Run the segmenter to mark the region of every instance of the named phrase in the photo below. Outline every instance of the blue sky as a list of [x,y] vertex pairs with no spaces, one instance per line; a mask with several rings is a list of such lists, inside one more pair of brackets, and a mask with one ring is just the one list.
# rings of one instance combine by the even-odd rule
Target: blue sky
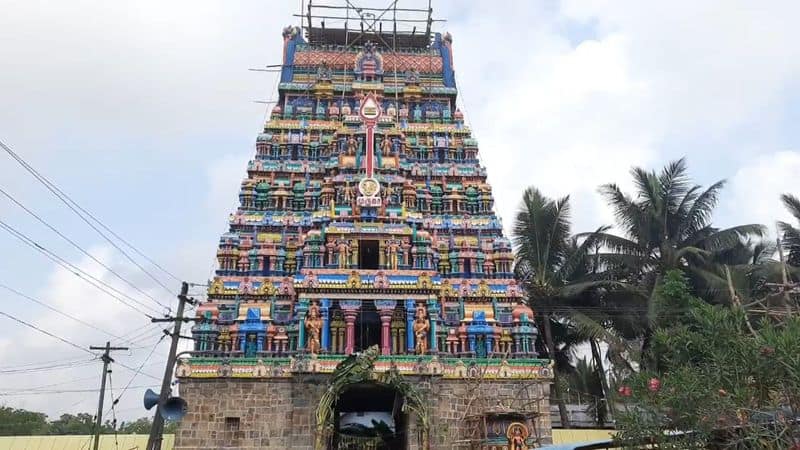
[[[800,149],[797,132],[800,59],[796,46],[800,33],[791,19],[800,13],[798,2],[701,2],[572,1],[508,2],[434,1],[435,15],[449,20],[437,29],[452,32],[461,105],[479,141],[500,214],[508,225],[524,186],[535,185],[551,196],[572,195],[577,232],[613,221],[595,190],[600,183],[616,182],[629,187],[628,170],[633,164],[654,168],[685,154],[696,181],[706,185],[719,179],[729,179],[715,219],[722,226],[787,219],[777,199],[780,192],[800,193]],[[295,23],[300,1],[47,2],[0,0],[0,100],[0,138],[70,195],[130,241],[181,278],[204,283],[213,267],[216,242],[237,199],[236,193],[264,116],[264,106],[252,101],[274,98],[275,74],[250,72],[246,69],[280,62],[282,26]],[[145,320],[3,233],[0,237],[0,281],[117,335],[147,325]],[[153,297],[169,303],[169,294],[136,269],[4,155],[0,154],[0,186]],[[90,356],[0,317],[0,371],[26,364]],[[136,298],[142,297],[0,197],[0,218],[66,259]],[[0,289],[0,309],[49,329],[81,345],[100,344],[109,337]],[[14,376],[0,373],[0,393],[60,382],[54,389],[89,389],[97,386],[100,363],[69,369]],[[56,413],[92,410],[95,397],[80,393],[0,395],[0,403]],[[137,368],[156,341],[154,331],[137,342],[135,350],[118,355],[118,360]],[[145,415],[138,407],[142,388],[124,395],[120,415],[127,418]],[[115,370],[115,387],[129,381],[130,371]],[[149,363],[162,362],[167,347],[162,344]],[[355,2],[363,6],[384,6],[389,0]],[[143,371],[158,376],[162,365],[151,364]],[[140,376],[132,386],[156,383]]]

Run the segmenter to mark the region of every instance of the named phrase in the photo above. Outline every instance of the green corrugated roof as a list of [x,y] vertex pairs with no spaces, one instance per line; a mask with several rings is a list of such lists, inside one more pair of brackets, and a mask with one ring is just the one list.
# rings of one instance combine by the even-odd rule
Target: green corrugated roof
[[[81,435],[63,435],[53,436],[48,435],[44,436],[0,436],[0,450],[91,450],[91,436]],[[101,435],[99,448],[105,450],[136,450],[145,449],[149,437],[145,434],[121,434],[116,436],[116,441],[114,435]],[[172,450],[174,443],[174,434],[164,435],[162,450]]]

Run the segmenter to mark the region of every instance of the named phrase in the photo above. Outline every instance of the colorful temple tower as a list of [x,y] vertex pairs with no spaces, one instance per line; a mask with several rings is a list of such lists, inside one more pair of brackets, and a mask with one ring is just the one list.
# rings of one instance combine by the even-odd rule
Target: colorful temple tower
[[255,152],[241,186],[239,207],[230,217],[230,230],[221,236],[217,253],[219,267],[208,289],[208,300],[197,307],[194,353],[178,362],[181,395],[189,402],[189,412],[180,425],[175,449],[222,448],[476,448],[521,450],[550,441],[548,392],[552,374],[549,360],[538,359],[534,346],[537,330],[512,271],[513,251],[493,210],[493,195],[478,157],[478,145],[458,108],[450,34],[329,30],[323,27],[283,29],[283,61],[277,102],[255,144]]

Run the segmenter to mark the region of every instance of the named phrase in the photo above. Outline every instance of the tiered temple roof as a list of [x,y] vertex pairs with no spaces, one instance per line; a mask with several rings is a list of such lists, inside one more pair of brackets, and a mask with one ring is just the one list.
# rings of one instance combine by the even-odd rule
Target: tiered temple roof
[[376,369],[393,367],[404,373],[431,373],[454,378],[470,376],[476,361],[497,378],[550,378],[549,362],[536,359],[533,312],[521,303],[522,293],[512,274],[512,248],[493,209],[495,200],[478,157],[478,145],[457,106],[451,35],[407,36],[389,47],[384,37],[352,39],[346,32],[311,28],[306,41],[296,26],[283,29],[283,62],[277,102],[255,144],[255,155],[241,184],[239,208],[230,215],[230,228],[220,239],[217,254],[219,267],[208,288],[208,300],[197,308],[194,357],[179,364],[178,376],[282,377],[297,371],[330,372],[344,356],[378,344],[382,354]]

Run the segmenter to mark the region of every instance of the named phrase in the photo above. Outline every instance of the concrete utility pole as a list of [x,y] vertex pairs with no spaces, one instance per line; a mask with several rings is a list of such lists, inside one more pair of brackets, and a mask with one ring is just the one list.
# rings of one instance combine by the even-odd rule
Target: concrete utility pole
[[110,356],[110,351],[124,351],[129,349],[126,347],[111,347],[110,342],[107,341],[104,347],[89,346],[89,350],[104,350],[104,353],[101,358],[103,362],[103,369],[98,408],[96,418],[93,449],[98,450],[102,423],[102,416],[104,404],[104,398],[107,374],[109,373],[108,364],[114,361]]
[[177,312],[175,317],[168,317],[161,319],[154,318],[150,320],[155,323],[162,322],[174,322],[174,327],[171,337],[171,343],[168,357],[157,406],[147,445],[147,450],[160,450],[163,437],[164,419],[162,415],[162,405],[169,398],[171,391],[170,386],[175,363],[178,343],[180,338],[180,334],[182,323],[189,320],[184,318],[183,316],[186,303],[194,304],[194,300],[187,297],[188,291],[188,283],[183,281],[180,294],[178,296],[179,302]]

